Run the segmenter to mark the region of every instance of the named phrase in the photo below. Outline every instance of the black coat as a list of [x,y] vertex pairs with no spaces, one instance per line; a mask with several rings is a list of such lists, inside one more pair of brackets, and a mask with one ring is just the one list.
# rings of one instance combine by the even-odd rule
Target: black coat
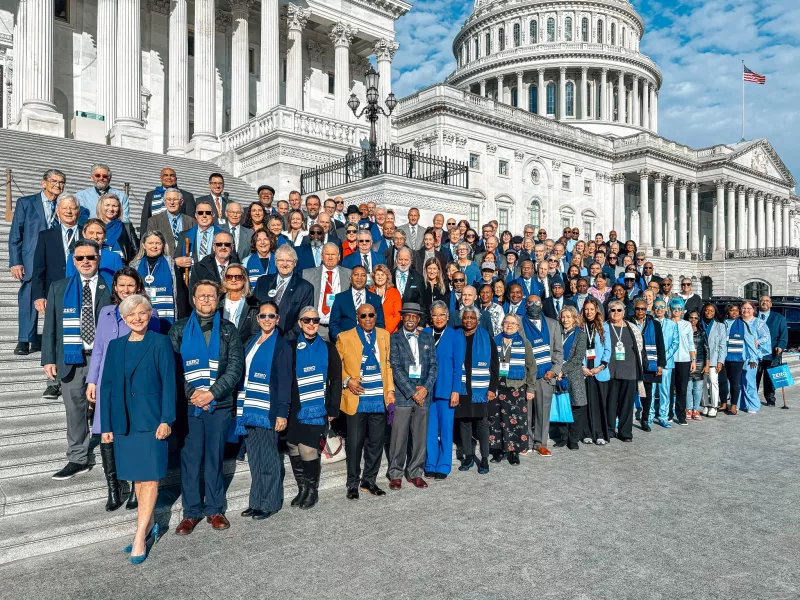
[[[340,413],[340,409],[342,392],[342,363],[341,358],[334,343],[329,341],[325,341],[328,353],[328,360],[327,383],[325,397],[325,404],[328,417],[338,417]],[[297,387],[297,377],[294,377],[292,388],[292,404],[293,409],[289,418],[296,418],[297,414],[293,408],[300,406],[298,385]],[[296,354],[298,339],[288,340],[288,343],[292,351],[292,373],[296,373]]]
[[[298,318],[300,310],[307,306],[314,306],[314,290],[312,284],[304,280],[301,273],[293,273],[279,304],[280,318],[278,328],[287,339],[296,337],[299,332]],[[269,295],[269,291],[276,289],[278,273],[259,276],[253,295],[261,302],[275,299]]]
[[[402,299],[403,304],[410,302],[419,304],[422,308],[424,305],[423,291],[424,285],[424,281],[421,275],[411,268],[408,272],[408,277]],[[397,270],[392,271],[393,282],[396,288],[397,286]]]
[[[145,233],[147,224],[149,219],[152,215],[152,200],[154,193],[154,189],[146,193],[143,206],[139,232],[140,236]],[[179,212],[194,218],[196,211],[195,200],[193,195],[187,191],[180,188],[183,198],[183,204]]]
[[[237,327],[243,347],[244,348],[253,335],[261,333],[258,325],[256,316],[259,304],[257,299],[252,295],[245,298],[245,304],[242,310]],[[218,311],[222,317],[224,311],[225,293],[219,298],[219,306]]]
[[[44,230],[39,233],[33,262],[33,271],[31,275],[31,300],[46,298],[52,283],[66,278],[66,261],[67,257],[64,253],[62,237],[62,228],[57,228]],[[76,236],[70,247],[70,251],[76,242],[81,238],[80,227],[75,225]]]
[[[542,308],[543,314],[547,317],[557,321],[560,320],[555,310],[555,305],[553,296],[552,296],[542,300]],[[562,309],[567,306],[571,306],[577,309],[577,306],[575,302],[565,296],[562,296]]]
[[134,259],[138,251],[140,241],[132,224],[128,222],[123,222],[123,226],[118,241],[122,254],[121,258],[124,264],[127,265]]
[[426,281],[423,290],[423,304],[422,306],[427,314],[427,318],[422,320],[423,323],[427,322],[430,326],[430,312],[432,304],[437,301],[443,301],[449,308],[450,292],[446,282],[444,286],[445,290],[443,294],[438,287],[432,287]]

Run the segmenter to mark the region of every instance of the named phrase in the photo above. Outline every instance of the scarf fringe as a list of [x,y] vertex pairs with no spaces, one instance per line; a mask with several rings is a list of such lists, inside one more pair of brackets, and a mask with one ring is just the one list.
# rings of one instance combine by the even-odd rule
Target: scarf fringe
[[357,412],[362,413],[377,413],[385,411],[385,403],[380,399],[369,400],[365,400],[361,397],[357,408]]
[[267,429],[272,429],[273,425],[269,418],[269,416],[264,414],[255,414],[251,412],[247,412],[241,416],[237,417],[237,421],[235,433],[238,435],[246,435],[245,427],[257,427]]
[[314,405],[310,406],[303,406],[296,416],[299,422],[305,425],[324,425],[327,414],[327,408],[323,405]]
[[487,389],[483,389],[477,390],[473,388],[471,397],[472,403],[477,404],[487,403],[488,401]]

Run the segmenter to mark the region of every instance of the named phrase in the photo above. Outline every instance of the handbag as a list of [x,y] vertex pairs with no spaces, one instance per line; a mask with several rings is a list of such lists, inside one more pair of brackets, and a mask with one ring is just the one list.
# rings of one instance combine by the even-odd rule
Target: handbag
[[563,392],[553,393],[551,404],[550,413],[550,421],[560,423],[572,423],[574,422],[569,394]]
[[342,437],[337,434],[329,425],[326,428],[326,434],[323,436],[321,446],[321,464],[328,464],[341,461],[346,458],[346,454]]

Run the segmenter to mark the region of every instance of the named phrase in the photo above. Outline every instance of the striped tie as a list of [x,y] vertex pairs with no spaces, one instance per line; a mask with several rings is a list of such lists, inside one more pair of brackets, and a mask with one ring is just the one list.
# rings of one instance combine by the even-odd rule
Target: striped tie
[[179,238],[180,231],[178,226],[179,216],[178,218],[172,219],[171,218],[173,236],[175,241],[176,246],[177,246]]

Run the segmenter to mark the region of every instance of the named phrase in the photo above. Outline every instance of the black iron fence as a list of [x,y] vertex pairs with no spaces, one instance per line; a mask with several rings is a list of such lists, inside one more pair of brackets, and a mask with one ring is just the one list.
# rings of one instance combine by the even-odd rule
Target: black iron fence
[[783,246],[783,247],[740,250],[727,251],[725,255],[726,259],[768,258],[777,257],[800,257],[800,250],[796,247]]
[[388,174],[455,187],[469,188],[469,169],[467,164],[442,157],[414,152],[394,147],[384,147],[378,149],[374,156],[367,151],[357,154],[350,155],[340,160],[301,171],[301,194],[306,194],[361,180],[375,175]]

